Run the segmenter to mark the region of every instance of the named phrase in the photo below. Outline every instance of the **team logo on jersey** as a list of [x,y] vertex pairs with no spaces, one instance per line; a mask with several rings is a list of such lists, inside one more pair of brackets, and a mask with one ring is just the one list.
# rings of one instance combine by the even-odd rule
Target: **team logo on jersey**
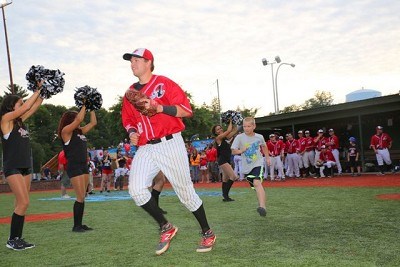
[[143,133],[143,127],[141,122],[139,122],[138,124],[137,122],[137,126],[138,132],[139,134]]
[[84,135],[77,134],[77,135],[82,141],[86,142],[87,140],[86,136]]
[[165,93],[164,86],[164,84],[162,83],[158,84],[157,84],[154,89],[152,93],[151,94],[150,98],[152,99],[159,98],[163,97]]
[[22,138],[29,138],[29,132],[26,130],[22,128],[19,128],[18,132],[19,132]]

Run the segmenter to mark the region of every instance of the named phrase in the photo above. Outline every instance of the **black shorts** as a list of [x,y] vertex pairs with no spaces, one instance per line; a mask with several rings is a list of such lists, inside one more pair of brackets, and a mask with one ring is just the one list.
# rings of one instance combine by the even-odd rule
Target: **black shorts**
[[6,177],[6,178],[11,175],[20,174],[23,176],[25,176],[31,174],[31,168],[16,168],[14,169],[4,169],[4,177]]
[[356,157],[349,157],[350,161],[349,162],[350,167],[356,167],[361,166],[360,163],[360,161],[356,161],[355,158]]
[[67,169],[67,174],[70,179],[77,176],[84,174],[88,174],[88,166],[86,162],[84,163],[80,163],[68,162]]
[[264,168],[261,166],[260,166],[253,168],[250,172],[250,173],[244,175],[252,188],[254,186],[253,182],[255,181],[253,180],[258,180],[262,181],[263,180],[264,172]]

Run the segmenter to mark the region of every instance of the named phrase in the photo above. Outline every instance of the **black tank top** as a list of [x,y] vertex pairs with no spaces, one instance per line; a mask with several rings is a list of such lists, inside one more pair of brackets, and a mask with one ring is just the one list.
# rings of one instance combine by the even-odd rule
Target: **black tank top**
[[63,148],[69,165],[72,163],[82,163],[86,164],[88,155],[87,148],[87,140],[85,136],[86,135],[80,134],[75,130],[72,134],[71,139],[68,145],[63,144]]
[[232,152],[231,151],[230,145],[225,138],[224,140],[223,138],[220,145],[217,145],[217,152],[218,160],[218,164],[221,165],[225,163],[230,163],[231,159]]
[[27,168],[31,168],[31,149],[30,144],[29,133],[26,129],[24,125],[20,126],[18,123],[14,123],[14,127],[9,135],[8,139],[4,139],[4,137],[2,134],[3,158],[4,169]]

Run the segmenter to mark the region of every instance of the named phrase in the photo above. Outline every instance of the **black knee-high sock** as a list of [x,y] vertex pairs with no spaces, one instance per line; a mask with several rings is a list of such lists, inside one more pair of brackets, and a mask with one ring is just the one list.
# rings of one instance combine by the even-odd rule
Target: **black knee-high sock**
[[156,190],[156,189],[153,188],[151,192],[152,196],[153,197],[155,202],[156,202],[157,206],[159,206],[159,196],[161,192]]
[[388,165],[387,166],[387,170],[389,171],[393,171],[393,166],[394,165],[390,164]]
[[153,217],[157,222],[160,226],[160,228],[168,222],[162,213],[153,197],[151,197],[149,201],[143,205],[141,207]]
[[84,211],[84,201],[83,203],[76,201],[75,202],[73,207],[74,221],[74,227],[79,226],[83,225],[82,224],[83,215]]
[[381,173],[384,173],[384,165],[379,165],[379,169]]
[[18,237],[21,238],[23,229],[25,216],[22,216],[15,213],[13,213],[12,216],[11,223],[10,236],[9,238],[10,240],[16,238],[14,237]]
[[229,196],[229,193],[232,186],[234,182],[234,181],[230,179],[226,182],[227,184],[227,190],[226,195]]
[[203,233],[207,232],[210,228],[208,224],[208,223],[205,212],[203,205],[203,203],[196,211],[192,212],[196,218],[199,223]]
[[227,182],[222,182],[222,195],[224,198],[228,198],[227,186]]

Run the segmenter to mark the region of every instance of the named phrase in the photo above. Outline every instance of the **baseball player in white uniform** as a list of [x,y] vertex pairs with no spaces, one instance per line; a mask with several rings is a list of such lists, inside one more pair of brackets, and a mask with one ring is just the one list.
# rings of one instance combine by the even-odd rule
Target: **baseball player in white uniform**
[[193,213],[200,225],[202,233],[202,239],[196,251],[201,252],[211,251],[216,238],[208,223],[202,201],[195,191],[191,180],[187,153],[184,141],[181,134],[185,127],[182,118],[193,116],[189,100],[180,86],[165,76],[153,75],[154,65],[154,59],[152,54],[148,49],[140,48],[130,53],[123,54],[123,59],[130,61],[131,71],[140,80],[129,87],[123,99],[122,108],[122,122],[129,135],[131,143],[138,146],[135,158],[132,164],[129,179],[129,192],[137,206],[141,207],[155,219],[160,227],[161,235],[156,254],[160,255],[167,251],[171,241],[178,231],[177,227],[168,222],[162,213],[148,188],[152,187],[152,181],[160,171],[166,176],[174,189],[180,201]]
[[389,166],[387,167],[394,172],[390,155],[389,150],[392,146],[392,139],[388,134],[383,132],[383,127],[381,126],[377,126],[376,129],[376,134],[371,137],[370,147],[374,150],[379,168],[379,172],[378,175],[384,175],[384,163]]

